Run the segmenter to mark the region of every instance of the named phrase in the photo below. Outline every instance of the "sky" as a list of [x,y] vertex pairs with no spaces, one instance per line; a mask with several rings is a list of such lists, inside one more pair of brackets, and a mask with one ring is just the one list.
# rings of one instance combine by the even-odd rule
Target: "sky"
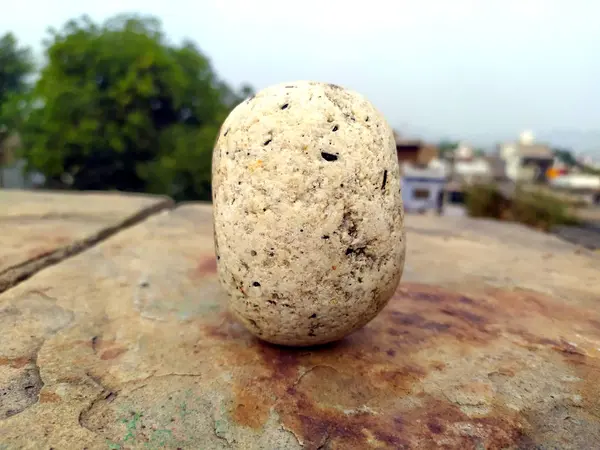
[[385,115],[390,125],[413,137],[466,139],[481,145],[514,138],[526,128],[547,139],[580,139],[582,147],[600,147],[600,2],[593,0],[373,0],[352,2],[348,0],[221,0],[105,0],[94,2],[78,0],[19,0],[18,7],[4,9],[0,18],[0,34],[11,30],[24,43],[32,46],[41,58],[43,39],[49,26],[60,27],[69,19],[85,14],[98,22],[120,13],[137,13],[155,16],[162,21],[164,30],[174,44],[185,38],[193,40],[210,59],[219,75],[233,85],[248,83],[258,90],[276,83],[304,79],[335,83],[362,93]]

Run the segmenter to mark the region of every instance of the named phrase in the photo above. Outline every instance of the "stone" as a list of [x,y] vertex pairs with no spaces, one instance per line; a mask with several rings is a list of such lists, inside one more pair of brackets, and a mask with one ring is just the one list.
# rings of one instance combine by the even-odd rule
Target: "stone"
[[300,81],[269,87],[237,106],[223,124],[213,155],[213,194],[216,249],[220,279],[229,294],[232,313],[254,334],[271,343],[293,346],[307,346],[335,341],[362,327],[378,314],[394,293],[402,274],[405,252],[405,243],[398,163],[393,132],[381,114],[361,95],[332,84]]
[[39,270],[86,248],[123,227],[137,222],[157,211],[172,206],[173,202],[168,198],[138,194],[128,195],[105,193],[61,193],[44,191],[0,190],[0,292],[6,289]]
[[228,296],[221,287],[216,273],[211,206],[195,203],[162,212],[42,271],[0,294],[0,449],[245,449],[422,449],[453,448],[594,450],[600,440],[600,316],[599,297],[600,257],[556,238],[518,225],[466,218],[406,216],[406,230],[410,243],[402,283],[386,307],[372,322],[338,342],[314,348],[290,348],[270,345],[252,335],[228,312]]

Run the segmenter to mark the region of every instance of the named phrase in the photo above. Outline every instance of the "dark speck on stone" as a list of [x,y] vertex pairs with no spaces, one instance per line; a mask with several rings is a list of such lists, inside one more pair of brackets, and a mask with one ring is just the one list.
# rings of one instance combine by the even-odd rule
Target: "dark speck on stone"
[[254,283],[253,281],[252,285],[255,287],[259,287],[261,286],[260,283],[255,281]]
[[329,162],[332,162],[337,160],[338,158],[338,156],[330,153],[325,152],[321,152],[321,154],[322,158]]
[[381,190],[384,190],[386,186],[387,180],[388,171],[386,170],[384,170],[383,179],[382,183]]

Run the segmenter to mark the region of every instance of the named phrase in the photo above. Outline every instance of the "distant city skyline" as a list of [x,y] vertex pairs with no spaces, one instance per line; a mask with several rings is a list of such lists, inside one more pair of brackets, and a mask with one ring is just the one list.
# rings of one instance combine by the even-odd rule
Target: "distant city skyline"
[[275,83],[299,79],[309,79],[334,82],[362,93],[384,113],[390,125],[402,132],[418,131],[426,139],[450,138],[467,140],[478,146],[490,146],[499,141],[516,138],[523,129],[531,129],[538,138],[554,145],[572,147],[576,151],[600,154],[600,53],[599,4],[590,0],[491,0],[484,2],[473,0],[370,1],[366,4],[341,1],[306,0],[301,2],[221,0],[196,2],[145,0],[106,0],[101,2],[21,0],[18,8],[6,9],[0,18],[0,31],[13,31],[22,43],[32,46],[40,57],[47,27],[61,28],[67,20],[87,14],[95,21],[101,21],[120,13],[132,12],[155,16],[163,22],[164,31],[173,42],[180,42],[184,37],[193,40],[211,60],[218,74],[235,87],[247,82],[258,90]]
[[525,127],[518,132],[510,135],[502,135],[491,137],[489,135],[473,133],[465,133],[461,135],[446,133],[407,124],[402,124],[394,128],[401,134],[434,142],[439,142],[444,140],[465,142],[467,144],[477,148],[482,148],[486,150],[495,150],[496,145],[500,143],[504,143],[518,140],[520,132],[525,131],[532,131],[535,142],[547,144],[555,148],[563,148],[572,150],[575,154],[592,156],[596,161],[600,162],[600,130],[583,131],[563,129],[547,130],[540,133]]

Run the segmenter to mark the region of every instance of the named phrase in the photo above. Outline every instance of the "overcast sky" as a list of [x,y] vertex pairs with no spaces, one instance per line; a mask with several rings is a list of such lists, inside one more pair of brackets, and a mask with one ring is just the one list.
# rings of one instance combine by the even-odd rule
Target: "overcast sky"
[[91,2],[80,0],[19,0],[13,8],[4,8],[0,17],[0,34],[11,29],[23,41],[41,52],[41,42],[48,26],[60,27],[67,20],[85,13],[97,21],[119,13],[134,12],[153,15],[162,20],[166,33],[176,42],[189,37],[209,56],[219,74],[234,85],[247,82],[259,89],[278,82],[306,79],[332,82],[362,92],[384,113],[392,126],[414,133],[420,132],[432,135],[495,140],[515,136],[525,128],[541,133],[557,130],[587,132],[600,130],[600,2],[592,0],[335,0],[222,0],[103,0]]

